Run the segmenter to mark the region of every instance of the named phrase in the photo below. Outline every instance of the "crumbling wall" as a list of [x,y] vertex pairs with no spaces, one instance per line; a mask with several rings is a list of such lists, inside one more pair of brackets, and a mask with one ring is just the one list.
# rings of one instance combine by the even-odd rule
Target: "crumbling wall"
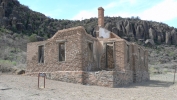
[[107,71],[103,70],[101,71],[96,71],[88,72],[84,72],[83,77],[83,84],[88,85],[94,85],[108,87],[114,87],[113,75],[114,71]]
[[90,72],[84,71],[64,71],[66,72],[61,71],[49,73],[47,73],[47,78],[50,79],[66,82],[73,83],[78,83],[86,85],[94,85],[108,87],[118,87],[123,85],[132,83],[132,78],[130,77],[132,73],[131,72],[131,71],[122,72],[116,71],[107,71],[104,70],[100,71],[88,71]]
[[114,69],[115,65],[114,56],[114,43],[112,42],[108,42],[108,44],[105,40],[103,43],[103,49],[102,47],[103,51],[103,52],[100,56],[100,63],[101,69],[105,70],[106,69]]
[[120,71],[125,71],[125,67],[126,63],[127,59],[126,61],[126,57],[125,53],[126,49],[125,50],[126,45],[125,40],[121,39],[117,40],[115,43],[115,48],[114,46],[115,52],[115,56],[114,54],[115,60],[115,70]]
[[144,62],[145,60],[144,65],[145,66],[144,69],[145,67],[143,75],[143,80],[149,80],[150,78],[148,68],[148,51],[146,49],[144,52],[144,57],[145,55],[144,60],[145,58]]
[[146,57],[149,55],[146,55],[146,52],[148,52],[141,47],[136,44],[133,44],[133,58],[132,56],[133,60],[133,62],[132,69],[133,67],[132,71],[133,71],[134,82],[139,82],[149,80],[148,66],[146,61],[147,61],[148,58]]
[[[47,41],[39,41],[41,42],[37,42],[29,43],[27,45],[27,66],[26,73],[31,72],[33,72],[41,70],[41,68],[45,65],[38,63],[38,46],[44,45],[46,42]],[[42,67],[37,67],[40,66]]]
[[113,52],[114,54],[113,48],[114,50],[113,44],[111,44],[112,46],[107,45],[106,49],[107,51],[107,65],[108,69],[113,69],[114,67],[114,57],[112,56],[114,56]]
[[145,63],[147,59],[148,54],[147,56],[146,54],[146,50],[143,49],[145,48],[140,47],[139,50],[140,48],[139,57],[139,68],[140,68],[138,72],[137,73],[138,75],[136,76],[140,76],[136,78],[138,78],[138,82],[143,81],[149,80],[149,75],[147,65],[146,67]]
[[[76,28],[72,28],[68,30],[63,30],[58,32],[53,38],[46,41],[40,42],[29,43],[27,46],[28,49],[27,54],[27,72],[45,72],[64,71],[78,71],[83,69],[82,63],[82,53],[83,55],[82,48],[82,43],[80,27],[78,29],[78,27]],[[66,47],[65,54],[65,61],[59,61],[59,43],[61,42],[65,42],[65,49]],[[40,45],[44,45],[44,63],[38,63],[38,46]]]
[[133,81],[132,73],[133,75],[132,71],[128,70],[124,71],[114,71],[113,75],[114,77],[113,76],[114,83],[114,87],[118,87],[124,85],[130,84],[134,82]]
[[127,66],[126,64],[127,70],[131,70],[132,72],[133,68],[133,63],[134,65],[133,60],[134,62],[133,57],[134,53],[133,52],[133,45],[134,44],[131,43],[127,44],[128,49],[127,52],[128,53],[130,54],[127,54],[128,59],[127,57]]
[[[99,69],[97,63],[97,56],[93,56],[97,54],[97,51],[96,51],[98,43],[96,42],[98,42],[96,38],[92,37],[92,36],[87,34],[84,28],[82,28],[80,33],[82,33],[81,37],[82,41],[81,44],[82,42],[81,46],[82,44],[82,60],[81,58],[83,65],[83,71],[94,71]],[[91,44],[92,47],[88,47],[90,46],[87,44]]]
[[100,59],[100,68],[104,70],[106,69],[106,52],[105,52],[101,55],[99,56],[101,56]]
[[[27,48],[27,74],[43,72],[47,73],[47,78],[66,82],[86,84],[87,85],[94,85],[110,87],[115,87],[134,82],[140,82],[145,80],[149,80],[148,65],[148,52],[142,48],[135,44],[130,43],[122,39],[117,38],[103,39],[97,39],[92,37],[86,33],[84,27],[76,27],[59,31],[50,39],[46,41],[36,42],[32,43],[28,43]],[[59,61],[59,43],[65,43],[65,61]],[[44,63],[38,63],[38,46],[42,46],[40,45],[44,45]],[[113,70],[107,71],[105,62],[106,58],[106,48],[108,52],[107,51],[108,65],[113,64],[114,68],[110,68]],[[111,47],[105,47],[107,43]],[[87,44],[91,43],[93,47]]]

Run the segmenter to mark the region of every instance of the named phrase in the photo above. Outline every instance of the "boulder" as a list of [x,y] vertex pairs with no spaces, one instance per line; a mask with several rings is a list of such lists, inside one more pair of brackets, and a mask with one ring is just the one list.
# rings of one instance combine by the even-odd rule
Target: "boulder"
[[122,25],[122,30],[123,34],[127,36],[125,27]]
[[144,29],[142,25],[138,25],[136,29],[136,39],[144,39]]
[[122,21],[120,21],[116,23],[116,26],[119,31],[122,31],[122,24],[123,26]]
[[44,38],[39,36],[36,36],[37,41],[44,41]]
[[149,38],[155,41],[157,40],[157,34],[155,30],[151,28],[149,30]]
[[116,26],[118,30],[118,36],[123,37],[121,36],[125,36],[126,33],[124,32],[126,31],[123,25],[123,23],[124,22],[120,21],[116,23]]
[[21,69],[17,69],[15,73],[18,75],[25,74],[25,70]]
[[148,28],[149,30],[149,26],[147,22],[148,21],[143,21],[142,23],[144,30],[144,37],[145,41],[147,39],[149,39],[149,32]]
[[115,27],[113,27],[112,30],[112,32],[119,36],[119,34],[117,33],[119,33],[117,28]]
[[145,41],[145,45],[148,46],[154,46],[155,44],[153,39],[148,39]]
[[166,36],[165,41],[166,44],[171,45],[171,33],[170,32],[166,32]]
[[171,42],[174,46],[175,45],[177,44],[177,32],[173,29],[171,32],[171,38],[172,36],[171,40],[172,38]]
[[130,22],[129,21],[125,28],[127,36],[130,37],[134,37],[132,26]]
[[128,25],[127,24],[130,22],[128,20],[124,20],[123,25],[124,27]]

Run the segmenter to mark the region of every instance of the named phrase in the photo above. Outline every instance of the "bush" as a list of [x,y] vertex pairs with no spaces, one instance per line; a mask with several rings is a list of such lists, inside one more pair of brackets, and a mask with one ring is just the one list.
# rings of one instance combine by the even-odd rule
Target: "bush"
[[16,64],[16,62],[12,61],[12,62],[8,60],[0,60],[0,71],[3,72],[11,72],[15,70],[13,68]]
[[31,42],[33,42],[37,41],[37,37],[36,39],[37,35],[36,34],[32,34],[29,38],[30,43]]
[[0,65],[7,66],[9,67],[16,66],[16,62],[15,61],[5,60],[0,60]]

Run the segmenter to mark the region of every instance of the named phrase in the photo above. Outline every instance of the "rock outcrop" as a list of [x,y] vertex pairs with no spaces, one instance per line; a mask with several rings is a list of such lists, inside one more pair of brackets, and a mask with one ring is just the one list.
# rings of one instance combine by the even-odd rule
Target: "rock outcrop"
[[170,32],[166,32],[166,39],[165,43],[169,45],[171,44],[171,33]]
[[173,29],[171,32],[171,42],[173,45],[177,44],[177,32]]
[[149,38],[155,41],[156,41],[157,37],[157,35],[154,29],[150,28],[149,31]]
[[[70,20],[61,20],[53,19],[42,14],[31,10],[26,6],[25,5],[21,5],[18,0],[0,0],[0,26],[2,26],[7,29],[11,30],[14,33],[21,33],[29,35],[33,34],[37,34],[42,37],[48,37],[48,38],[52,37],[55,32],[62,29],[78,26],[84,26],[88,34],[89,34],[95,37],[96,36],[97,24],[98,19],[97,18],[93,18],[87,19],[81,21],[77,20],[74,21]],[[176,42],[177,34],[177,29],[169,26],[163,23],[161,23],[150,21],[140,20],[139,17],[126,18],[116,17],[105,17],[105,28],[123,38],[129,41],[140,41],[144,42],[148,39],[152,39],[155,43],[156,44],[168,44],[177,45],[177,40]]]
[[[177,43],[176,37],[177,39],[177,33],[176,28],[170,27],[167,25],[162,23],[146,21],[141,20],[137,20],[135,21],[131,19],[127,20],[128,19],[123,20],[123,19],[121,20],[117,20],[116,25],[112,24],[110,25],[111,22],[109,20],[109,22],[104,25],[106,25],[105,28],[113,32],[119,36],[126,39],[126,40],[135,41],[133,40],[138,41],[144,42],[148,39],[152,39],[153,40],[155,44],[161,44],[176,45]],[[113,21],[112,22],[113,24]]]

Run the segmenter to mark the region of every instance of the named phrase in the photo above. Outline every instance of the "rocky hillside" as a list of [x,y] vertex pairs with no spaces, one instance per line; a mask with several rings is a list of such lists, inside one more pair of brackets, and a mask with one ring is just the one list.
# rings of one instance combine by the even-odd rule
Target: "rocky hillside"
[[[97,23],[97,18],[86,19],[81,21],[65,20],[59,20],[47,17],[41,13],[30,10],[27,6],[23,5],[20,4],[18,0],[0,0],[0,26],[13,31],[14,32],[29,35],[35,34],[42,37],[47,38],[51,37],[56,31],[61,29],[68,28],[81,25],[85,27],[88,33],[94,36],[95,36],[95,30]],[[171,44],[177,44],[177,29],[169,26],[163,23],[148,21],[141,20],[137,17],[126,18],[116,17],[105,17],[105,28],[115,33],[121,37],[131,41],[144,41],[147,39],[151,39],[157,44],[165,43],[170,45]]]
[[[26,54],[26,44],[31,41],[40,41],[51,37],[59,30],[72,27],[79,26],[84,26],[88,34],[95,36],[96,34],[97,18],[93,18],[87,19],[81,21],[77,20],[60,20],[47,17],[43,14],[30,10],[27,6],[20,4],[18,0],[0,0],[0,65],[8,66],[15,66],[21,64],[25,64]],[[157,22],[141,20],[139,17],[124,18],[120,17],[105,17],[105,28],[113,32],[119,36],[129,41],[133,41],[142,44],[149,42],[154,45],[166,45],[167,43],[167,48],[171,45],[177,45],[177,29],[173,27],[170,27],[166,24]],[[167,59],[175,59],[171,56],[164,55],[163,57],[159,56],[164,52],[154,53],[156,49],[152,49],[146,48],[150,50],[149,60],[150,64],[154,65],[154,62],[161,62],[161,58],[163,63]],[[166,54],[171,55],[167,51]],[[158,57],[154,57],[155,54]],[[163,50],[169,50],[165,49]],[[166,61],[169,62],[171,61]]]

